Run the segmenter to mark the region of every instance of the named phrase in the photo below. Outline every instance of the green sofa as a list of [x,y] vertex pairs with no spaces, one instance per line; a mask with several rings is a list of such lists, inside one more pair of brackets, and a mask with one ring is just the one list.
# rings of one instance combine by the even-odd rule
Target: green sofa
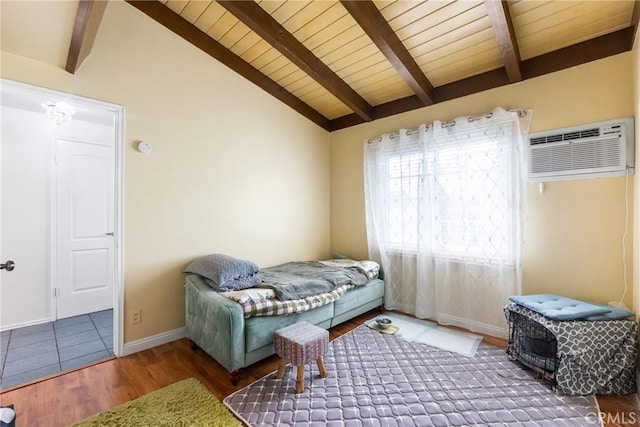
[[367,284],[351,290],[334,302],[299,314],[246,318],[239,304],[224,297],[209,287],[200,276],[193,274],[185,278],[186,299],[186,333],[193,346],[199,347],[211,356],[231,374],[231,381],[235,386],[239,379],[240,369],[274,354],[273,335],[276,330],[299,321],[304,321],[327,329],[375,308],[383,306],[384,292],[384,282],[377,278]]

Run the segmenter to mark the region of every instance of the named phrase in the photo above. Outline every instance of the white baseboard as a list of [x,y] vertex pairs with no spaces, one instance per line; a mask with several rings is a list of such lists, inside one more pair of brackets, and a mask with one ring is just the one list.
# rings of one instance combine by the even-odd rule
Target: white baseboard
[[3,325],[0,329],[0,331],[3,331],[15,329],[31,326],[37,325],[50,322],[53,321],[49,318],[45,318],[43,319],[39,319],[31,321],[18,323],[7,325]]
[[497,326],[480,322],[473,321],[455,316],[439,314],[436,319],[438,322],[444,325],[452,325],[468,329],[468,330],[499,338],[506,339],[508,338],[508,331],[507,327],[501,328]]
[[[424,317],[420,316],[419,318],[438,322],[443,325],[451,325],[461,327],[473,332],[475,332],[490,336],[504,339],[508,339],[508,329],[505,318],[505,326],[502,328],[498,326],[470,320],[456,316],[438,313],[432,313],[432,315]],[[385,308],[389,310],[395,310],[412,315],[415,307],[401,304],[399,303],[391,303],[385,304]]]
[[127,356],[135,353],[161,345],[186,337],[186,328],[182,327],[174,330],[165,332],[155,335],[137,340],[132,341],[124,344],[123,356]]

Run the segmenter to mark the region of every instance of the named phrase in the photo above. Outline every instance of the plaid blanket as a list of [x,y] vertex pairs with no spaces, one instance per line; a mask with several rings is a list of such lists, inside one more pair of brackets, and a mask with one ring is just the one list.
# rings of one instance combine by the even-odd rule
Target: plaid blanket
[[245,318],[261,316],[271,316],[286,315],[304,312],[330,303],[340,298],[349,290],[356,286],[352,284],[348,284],[336,288],[329,292],[294,300],[286,300],[270,299],[256,302],[254,301],[239,303],[243,310]]

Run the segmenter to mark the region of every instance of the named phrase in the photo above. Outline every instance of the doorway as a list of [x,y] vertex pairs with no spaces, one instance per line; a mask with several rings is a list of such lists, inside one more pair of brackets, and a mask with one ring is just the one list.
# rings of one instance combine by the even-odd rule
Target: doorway
[[[34,330],[47,324],[85,316],[94,323],[112,320],[113,329],[112,350],[117,357],[123,353],[123,314],[123,129],[124,107],[12,81],[1,79],[2,129],[0,192],[0,263],[14,262],[14,271],[0,270],[0,331],[30,328]],[[70,120],[47,114],[43,106],[51,103],[70,106],[74,113]],[[6,353],[4,340],[1,349]]]

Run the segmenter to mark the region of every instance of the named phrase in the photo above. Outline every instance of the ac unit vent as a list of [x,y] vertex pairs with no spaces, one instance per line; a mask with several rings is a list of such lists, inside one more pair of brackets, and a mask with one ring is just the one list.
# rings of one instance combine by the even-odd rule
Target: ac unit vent
[[576,179],[633,174],[634,170],[634,137],[633,118],[624,118],[589,125],[537,133],[530,136],[528,154],[528,176],[530,180],[539,181],[548,181],[566,179]]
[[533,138],[530,139],[530,144],[535,145],[545,143],[563,141],[600,136],[600,128],[593,128],[584,130],[565,133],[561,133],[552,135]]

